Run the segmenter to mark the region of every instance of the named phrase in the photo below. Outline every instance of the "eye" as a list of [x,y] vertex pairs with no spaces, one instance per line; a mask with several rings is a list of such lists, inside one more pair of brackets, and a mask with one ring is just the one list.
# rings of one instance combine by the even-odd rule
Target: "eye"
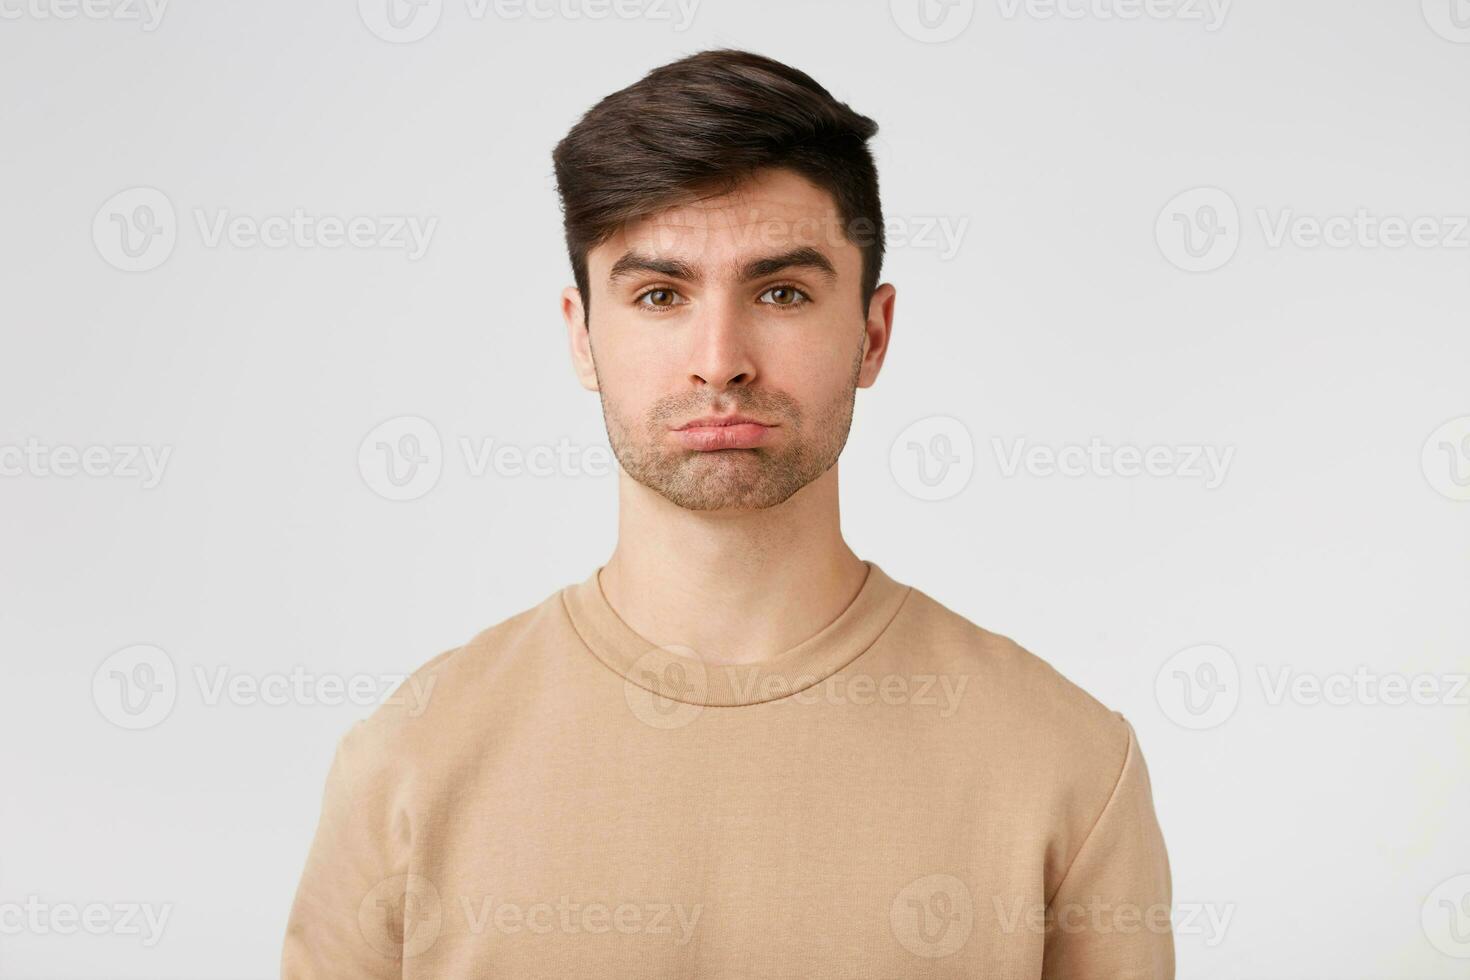
[[810,297],[794,286],[788,285],[778,285],[769,289],[759,297],[759,301],[764,304],[787,308],[800,306],[810,301]]
[[664,288],[657,288],[646,291],[637,297],[635,304],[647,308],[665,310],[681,304],[681,298],[678,293],[673,290]]

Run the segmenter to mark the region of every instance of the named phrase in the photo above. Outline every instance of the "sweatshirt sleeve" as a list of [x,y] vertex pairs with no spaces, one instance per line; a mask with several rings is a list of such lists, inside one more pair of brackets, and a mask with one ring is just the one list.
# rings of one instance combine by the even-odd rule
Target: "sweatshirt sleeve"
[[1128,740],[1123,766],[1109,798],[1048,904],[1048,927],[1043,960],[1042,980],[1173,980],[1175,969],[1171,913],[1171,884],[1168,857],[1154,809],[1148,772],[1131,725],[1123,720]]
[[364,723],[360,723],[339,742],[326,783],[319,820],[288,920],[282,962],[282,980],[325,980],[330,977],[363,980],[401,976],[404,942],[412,943],[424,909],[411,875],[395,865],[393,842],[404,822],[394,816],[394,789],[382,755],[369,747]]

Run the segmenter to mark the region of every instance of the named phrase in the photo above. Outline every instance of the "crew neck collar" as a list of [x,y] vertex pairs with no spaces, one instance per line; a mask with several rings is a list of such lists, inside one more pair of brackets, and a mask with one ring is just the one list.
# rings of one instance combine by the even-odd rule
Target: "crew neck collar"
[[661,646],[640,636],[614,611],[600,585],[601,565],[583,581],[562,589],[563,604],[575,629],[594,656],[636,688],[676,701],[706,706],[730,707],[756,704],[786,697],[818,684],[856,659],[877,640],[897,613],[911,588],[892,579],[875,562],[863,561],[868,570],[859,592],[837,618],[795,647],[760,662],[740,664],[709,662],[687,647],[671,644]]

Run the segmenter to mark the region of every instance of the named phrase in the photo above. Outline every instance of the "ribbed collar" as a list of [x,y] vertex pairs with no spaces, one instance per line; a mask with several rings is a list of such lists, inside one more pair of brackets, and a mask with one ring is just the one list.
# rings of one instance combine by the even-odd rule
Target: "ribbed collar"
[[876,641],[896,615],[911,588],[890,578],[876,563],[865,561],[868,571],[858,594],[836,619],[799,645],[757,664],[729,664],[707,662],[686,646],[654,644],[634,631],[611,607],[600,585],[601,565],[582,582],[565,587],[561,593],[568,615],[585,644],[601,662],[641,690],[687,704],[728,707],[761,703],[795,694],[821,682],[856,659]]

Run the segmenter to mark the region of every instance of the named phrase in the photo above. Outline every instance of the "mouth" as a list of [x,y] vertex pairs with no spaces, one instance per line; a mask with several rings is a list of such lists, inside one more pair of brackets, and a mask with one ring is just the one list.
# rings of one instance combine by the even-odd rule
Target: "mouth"
[[768,424],[756,419],[747,416],[735,414],[720,416],[708,416],[695,419],[685,423],[677,428],[676,431],[682,431],[694,428],[717,428],[735,425],[756,425],[767,426]]
[[674,438],[686,448],[698,451],[712,451],[756,448],[768,442],[776,426],[743,415],[724,415],[698,418],[685,423],[672,431]]

